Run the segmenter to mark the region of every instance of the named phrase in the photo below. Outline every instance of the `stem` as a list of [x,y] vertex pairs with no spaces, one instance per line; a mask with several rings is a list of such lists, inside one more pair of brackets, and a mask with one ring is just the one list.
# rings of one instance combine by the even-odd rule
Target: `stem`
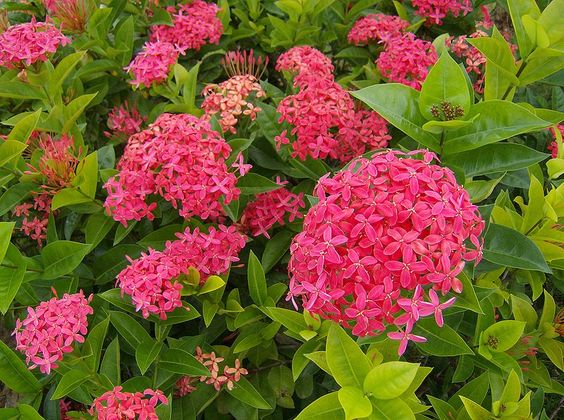
[[[518,78],[526,67],[526,64],[524,60],[522,60],[522,61],[517,72],[516,71],[515,77]],[[507,89],[501,99],[504,100],[505,100],[511,91],[514,86],[513,83],[510,83],[509,87]]]
[[445,136],[445,132],[444,129],[441,133],[440,144],[440,156],[442,159],[444,152],[444,146]]

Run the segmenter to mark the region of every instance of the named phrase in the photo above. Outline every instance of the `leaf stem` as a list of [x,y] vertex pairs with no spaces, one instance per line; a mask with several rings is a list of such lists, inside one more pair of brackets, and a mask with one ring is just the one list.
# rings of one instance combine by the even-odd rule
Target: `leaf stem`
[[[526,67],[526,63],[524,59],[523,59],[515,75],[516,78],[518,78]],[[510,92],[511,92],[512,88],[518,86],[511,83],[507,89],[501,99],[504,100],[506,99]]]

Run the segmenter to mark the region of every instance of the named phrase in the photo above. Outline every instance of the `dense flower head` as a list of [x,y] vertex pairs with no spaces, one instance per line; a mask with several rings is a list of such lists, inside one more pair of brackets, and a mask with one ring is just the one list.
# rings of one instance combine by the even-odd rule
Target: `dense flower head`
[[51,370],[57,367],[57,363],[63,359],[64,353],[73,352],[73,342],[82,343],[87,332],[88,323],[87,316],[93,313],[93,309],[89,305],[93,295],[86,298],[82,291],[74,294],[66,294],[60,299],[54,297],[48,301],[43,301],[36,308],[27,307],[27,317],[22,321],[16,319],[16,328],[14,332],[17,345],[16,349],[26,355],[26,363],[33,369],[38,367],[42,373],[49,374]]
[[182,306],[181,293],[183,286],[179,281],[179,276],[189,274],[190,266],[200,273],[202,285],[210,275],[220,275],[228,271],[232,262],[238,261],[237,255],[245,245],[245,236],[237,232],[234,227],[226,227],[220,224],[218,228],[210,227],[209,232],[205,234],[196,228],[192,233],[188,227],[183,233],[177,234],[178,240],[167,242],[164,252],[151,249],[134,260],[129,258],[130,264],[117,275],[116,285],[123,293],[131,296],[132,302],[146,319],[150,314],[157,314],[163,319],[167,318],[166,314]]
[[357,45],[363,45],[373,41],[380,43],[385,43],[390,41],[394,38],[400,36],[411,25],[406,21],[397,16],[393,16],[384,14],[371,14],[357,20],[348,34],[348,42]]
[[146,202],[150,194],[158,194],[178,208],[181,216],[187,218],[198,216],[204,219],[217,219],[224,214],[220,201],[222,197],[226,204],[238,198],[240,191],[236,188],[237,176],[229,171],[225,161],[229,156],[231,148],[218,132],[214,131],[206,119],[187,114],[168,114],[164,113],[146,129],[130,137],[117,167],[120,171],[118,175],[109,179],[105,186],[108,192],[105,207],[115,220],[125,225],[130,220],[140,220],[144,217],[152,218],[156,204]]
[[480,261],[482,244],[478,238],[484,227],[484,223],[466,191],[456,183],[454,175],[450,170],[431,163],[434,154],[423,151],[416,151],[409,154],[423,153],[424,161],[403,155],[399,152],[390,151],[377,154],[371,159],[360,158],[350,163],[349,167],[332,177],[326,175],[320,179],[314,191],[319,201],[308,212],[304,220],[304,229],[292,240],[289,270],[291,276],[289,298],[301,297],[304,308],[325,318],[334,320],[353,330],[353,334],[360,336],[379,334],[389,323],[405,328],[396,337],[406,344],[406,339],[413,339],[411,332],[414,323],[422,316],[434,314],[438,324],[442,325],[442,309],[452,304],[453,300],[441,303],[436,292],[444,295],[450,291],[461,292],[463,284],[457,278],[467,261]]
[[137,109],[131,108],[127,102],[124,105],[116,106],[109,111],[107,125],[110,130],[105,132],[104,133],[106,137],[115,137],[120,139],[124,138],[126,139],[140,131],[143,124],[146,120],[146,117],[140,115]]
[[352,158],[376,147],[386,147],[390,138],[385,121],[372,111],[355,110],[355,105],[351,96],[337,83],[329,79],[311,77],[297,94],[286,97],[279,103],[277,111],[280,115],[279,122],[286,122],[293,126],[290,133],[296,140],[291,142],[286,136],[276,139],[279,144],[290,142],[293,150],[292,156],[304,160],[309,156],[315,159],[331,158],[346,162]]
[[[268,230],[277,224],[283,226],[287,221],[291,223],[296,219],[301,219],[303,216],[300,210],[305,208],[305,204],[303,198],[303,193],[294,193],[283,187],[278,189],[264,193],[258,194],[254,200],[248,204],[241,218],[240,223],[243,228],[254,236],[264,235],[265,237],[270,238]],[[284,185],[288,183],[277,179],[278,185]]]
[[551,154],[552,158],[557,158],[558,154],[558,139],[560,139],[560,144],[564,141],[563,139],[564,135],[564,124],[558,124],[557,129],[559,133],[558,134],[554,128],[550,130],[553,134],[554,140],[547,145],[547,149]]
[[94,400],[89,411],[90,415],[96,416],[97,420],[117,420],[126,419],[155,420],[159,419],[155,409],[158,404],[168,404],[168,401],[162,391],[158,390],[145,389],[142,393],[138,392],[133,393],[127,392],[123,392],[121,386],[116,386],[111,390],[106,392]]
[[21,68],[35,63],[39,61],[46,61],[59,47],[70,43],[70,39],[64,36],[55,26],[48,22],[37,22],[34,17],[30,22],[11,26],[0,34],[0,67],[15,68]]
[[237,75],[233,76],[227,80],[218,84],[211,84],[205,87],[202,93],[205,98],[201,106],[208,117],[219,114],[219,123],[224,132],[236,133],[236,125],[239,119],[244,115],[248,116],[251,120],[255,120],[257,113],[261,111],[260,107],[254,106],[250,99],[261,98],[267,96],[261,86],[253,75],[248,74],[246,75]]
[[178,8],[171,6],[166,9],[171,14],[173,26],[161,25],[152,26],[150,37],[151,41],[164,41],[172,44],[182,51],[189,49],[199,50],[204,44],[218,44],[224,29],[220,19],[217,17],[217,13],[220,9],[216,4],[207,2],[200,0],[195,0],[190,3],[179,5]]
[[412,87],[419,90],[428,73],[429,69],[438,59],[436,51],[434,47],[430,42],[419,39],[412,33],[407,33],[400,37],[396,37],[386,44],[384,51],[380,53],[376,61],[377,67],[381,74],[391,82],[398,82]]
[[155,84],[158,84],[167,80],[170,71],[178,59],[180,52],[172,43],[160,41],[154,42],[146,42],[142,50],[125,69],[128,72],[133,76],[133,80],[129,83],[137,87],[142,85],[148,88]]
[[465,15],[472,11],[473,9],[471,0],[410,0],[416,9],[416,13],[421,16],[429,19],[429,21],[438,25],[442,25],[444,19],[449,13],[454,16]]
[[326,56],[320,51],[307,45],[294,47],[279,56],[275,67],[277,71],[286,71],[295,74],[294,81],[294,85],[301,86],[307,84],[309,80],[326,79],[331,81],[334,79],[333,74],[334,68],[330,58]]

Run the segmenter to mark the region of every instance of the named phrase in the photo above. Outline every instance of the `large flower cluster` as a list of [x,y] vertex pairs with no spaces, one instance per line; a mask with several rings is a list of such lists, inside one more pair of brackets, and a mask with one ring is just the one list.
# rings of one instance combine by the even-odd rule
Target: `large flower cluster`
[[[224,358],[216,356],[215,352],[208,353],[204,353],[199,346],[196,349],[195,358],[206,367],[209,369],[211,376],[203,376],[199,377],[199,381],[211,385],[219,392],[225,384],[228,390],[234,389],[234,383],[239,381],[241,377],[248,374],[247,369],[243,368],[239,359],[235,359],[233,367],[229,367],[226,363],[223,367],[223,372],[221,374],[220,363],[224,362]],[[175,384],[176,389],[175,396],[182,397],[192,392],[197,389],[194,385],[198,379],[197,377],[183,376]]]
[[[286,219],[291,223],[296,219],[301,219],[303,216],[300,211],[305,205],[303,198],[303,193],[294,193],[283,187],[276,190],[263,193],[257,195],[254,201],[250,202],[245,209],[241,218],[240,222],[243,228],[254,236],[264,235],[265,237],[270,238],[268,231],[271,228],[277,223],[284,226]],[[277,180],[278,185],[284,185],[288,182]]]
[[294,85],[303,87],[308,81],[318,79],[333,80],[333,74],[334,68],[329,57],[325,56],[321,51],[309,46],[298,46],[291,49],[279,56],[275,67],[277,71],[287,71],[294,74]]
[[243,115],[247,115],[252,120],[256,119],[256,114],[261,111],[260,107],[255,106],[250,100],[251,95],[255,98],[261,98],[267,96],[261,86],[253,75],[247,74],[233,76],[227,80],[218,84],[211,84],[205,87],[202,93],[205,98],[201,106],[208,117],[212,116],[219,113],[219,122],[224,132],[236,133],[235,127],[239,119]]
[[433,65],[438,59],[436,51],[434,47],[430,42],[419,39],[412,33],[406,33],[399,37],[394,37],[386,43],[384,51],[380,53],[376,61],[377,67],[383,76],[392,82],[398,82],[412,87],[419,90],[428,73],[429,67]]
[[47,61],[49,55],[55,52],[59,47],[70,43],[70,39],[64,36],[55,26],[48,22],[37,22],[34,17],[30,22],[11,26],[0,34],[0,66],[10,68],[21,68],[35,63],[39,61]]
[[220,19],[216,15],[220,8],[215,4],[199,0],[194,1],[178,6],[178,9],[173,6],[168,7],[167,10],[172,16],[173,26],[161,25],[152,26],[150,37],[151,41],[161,41],[168,42],[175,45],[179,49],[183,51],[190,49],[198,50],[204,45],[208,43],[213,44],[218,44],[223,31],[223,27]]
[[87,316],[93,313],[93,309],[88,305],[93,296],[86,298],[82,291],[72,295],[66,294],[60,299],[54,297],[48,301],[43,301],[35,309],[28,306],[27,317],[22,321],[16,319],[16,328],[14,332],[18,350],[26,355],[26,363],[31,364],[30,369],[38,367],[42,373],[49,374],[51,370],[57,367],[57,362],[63,359],[63,354],[74,351],[72,346],[75,341],[80,343],[84,342],[84,337],[87,333]]
[[238,197],[240,192],[235,186],[237,179],[233,173],[229,172],[225,161],[229,156],[231,149],[224,139],[212,129],[207,119],[185,114],[170,114],[164,113],[146,129],[130,137],[122,157],[117,166],[120,171],[118,175],[109,179],[105,186],[108,192],[105,207],[115,220],[127,225],[129,220],[140,220],[144,217],[153,218],[152,212],[156,207],[156,203],[147,203],[147,199],[150,194],[158,194],[178,208],[180,215],[186,218],[198,216],[204,219],[216,219],[223,215],[220,198],[227,204]]
[[99,420],[118,420],[125,419],[158,420],[159,418],[155,409],[158,404],[168,404],[168,400],[160,390],[145,389],[143,393],[139,392],[133,393],[127,392],[123,392],[121,386],[116,386],[111,390],[106,392],[94,400],[92,405],[89,411],[90,415],[95,416]]
[[165,250],[161,252],[150,249],[148,253],[135,260],[130,260],[131,264],[118,274],[116,284],[121,289],[122,293],[130,295],[133,303],[146,319],[150,314],[157,314],[163,319],[167,318],[166,314],[182,306],[181,296],[182,284],[176,280],[183,274],[188,274],[190,267],[195,268],[201,275],[200,280],[203,284],[210,275],[218,275],[227,272],[232,262],[238,261],[237,255],[245,245],[245,236],[237,232],[234,227],[227,227],[220,225],[218,229],[211,227],[208,233],[203,233],[196,229],[191,233],[189,227],[183,234],[177,234],[179,239],[171,242],[167,242]]
[[130,109],[129,105],[126,101],[125,105],[115,107],[110,110],[108,116],[107,125],[110,130],[103,133],[108,138],[114,137],[120,139],[126,139],[140,131],[143,124],[146,120],[146,118],[140,115],[137,109]]
[[446,17],[449,13],[458,18],[460,14],[465,15],[472,11],[473,9],[471,0],[410,0],[416,9],[416,13],[421,16],[427,18],[432,22],[438,25],[442,25],[442,19]]
[[172,67],[176,62],[181,51],[171,43],[160,41],[154,42],[146,42],[142,50],[125,69],[128,72],[133,76],[133,80],[129,83],[137,87],[142,85],[148,88],[155,84],[158,84],[166,80]]
[[[484,223],[466,191],[456,183],[453,173],[448,169],[432,164],[433,154],[422,151],[412,152],[425,154],[423,161],[391,151],[375,155],[371,160],[363,158],[353,161],[348,168],[332,177],[326,176],[320,179],[314,192],[320,201],[309,210],[304,220],[304,230],[293,239],[289,269],[291,276],[289,298],[301,297],[304,308],[325,318],[335,320],[352,329],[354,334],[360,336],[377,334],[385,329],[386,323],[404,327],[403,331],[392,333],[391,337],[402,340],[403,351],[407,339],[419,339],[410,332],[420,316],[435,314],[438,324],[442,325],[441,311],[453,302],[440,303],[436,290],[444,295],[451,290],[461,292],[462,284],[457,277],[467,261],[479,261],[481,257],[481,244],[478,238],[484,228]],[[467,240],[473,244],[472,248],[467,247]],[[430,289],[426,297],[424,287]]]
[[404,31],[411,25],[406,21],[397,16],[382,14],[371,14],[357,20],[348,35],[348,39],[349,43],[357,45],[363,45],[373,41],[380,43],[386,43],[394,38],[402,35]]

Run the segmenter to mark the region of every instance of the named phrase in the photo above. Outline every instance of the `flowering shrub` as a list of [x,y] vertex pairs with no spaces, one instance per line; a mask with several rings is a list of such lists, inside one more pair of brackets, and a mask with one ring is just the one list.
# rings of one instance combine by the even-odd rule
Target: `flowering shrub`
[[562,417],[564,237],[564,176],[563,0],[478,2],[463,0],[359,1],[231,0],[138,1],[42,0],[0,3],[0,419],[299,419],[549,419]]

